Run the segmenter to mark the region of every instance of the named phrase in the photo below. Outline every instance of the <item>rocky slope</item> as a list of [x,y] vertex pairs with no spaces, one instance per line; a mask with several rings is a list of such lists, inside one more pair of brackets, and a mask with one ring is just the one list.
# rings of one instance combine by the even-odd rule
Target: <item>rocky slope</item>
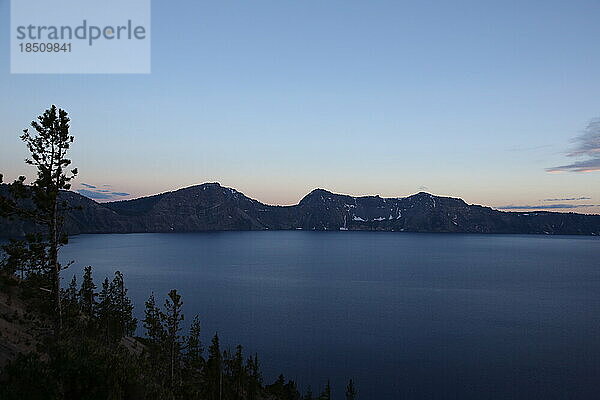
[[39,314],[31,309],[22,298],[22,291],[16,284],[16,278],[8,277],[0,272],[0,371],[11,360],[15,358],[18,354],[33,351],[41,342],[40,337],[40,333],[45,333],[50,325],[48,321]]
[[[78,207],[66,217],[66,228],[69,234],[88,233],[177,232],[228,230],[272,230],[293,229],[316,230],[367,230],[425,232],[521,233],[534,234],[571,234],[600,235],[600,215],[586,215],[570,213],[532,212],[526,213],[497,211],[487,207],[466,204],[462,199],[436,196],[422,192],[405,198],[382,198],[378,196],[355,197],[336,194],[320,189],[316,189],[303,198],[297,205],[284,207],[267,205],[247,197],[234,189],[223,187],[216,183],[209,183],[138,199],[100,204],[72,192],[61,194],[69,203]],[[34,228],[26,222],[0,220],[0,236],[20,235]]]

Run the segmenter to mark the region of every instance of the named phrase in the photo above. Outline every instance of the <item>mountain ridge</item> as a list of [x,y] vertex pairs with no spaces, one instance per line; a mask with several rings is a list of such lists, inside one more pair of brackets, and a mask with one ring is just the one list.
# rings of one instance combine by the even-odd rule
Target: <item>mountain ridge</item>
[[[100,203],[74,192],[62,192],[61,197],[76,208],[65,217],[65,228],[68,234],[93,233],[191,232],[200,231],[253,230],[337,230],[427,232],[559,234],[600,235],[600,215],[538,211],[534,212],[513,212],[501,211],[479,205],[468,204],[460,198],[439,196],[421,192],[406,197],[354,196],[338,194],[319,188],[312,190],[296,204],[284,206],[266,204],[251,198],[232,188],[225,187],[216,182],[211,182],[140,198]],[[0,236],[18,236],[32,231],[35,227],[25,222],[0,220]],[[7,185],[3,185],[0,190],[6,192]]]

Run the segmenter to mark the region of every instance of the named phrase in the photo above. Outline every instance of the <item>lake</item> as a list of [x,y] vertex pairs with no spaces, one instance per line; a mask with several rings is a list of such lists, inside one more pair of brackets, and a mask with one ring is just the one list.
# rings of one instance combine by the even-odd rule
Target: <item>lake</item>
[[596,398],[600,392],[600,237],[389,233],[385,232],[342,232],[266,231],[174,234],[86,235],[75,236],[62,252],[63,260],[77,260],[64,274],[65,284],[87,264],[93,265],[97,284],[116,270],[123,271],[139,320],[143,314],[143,301],[154,291],[162,303],[167,291],[176,287],[183,297],[187,323],[197,313],[201,317],[205,346],[216,331],[226,345],[241,344],[249,351],[258,353],[266,382],[273,381],[280,372],[304,388],[310,385],[316,394],[330,378],[335,399],[343,400],[345,383],[352,377],[358,387],[360,399],[578,399]]

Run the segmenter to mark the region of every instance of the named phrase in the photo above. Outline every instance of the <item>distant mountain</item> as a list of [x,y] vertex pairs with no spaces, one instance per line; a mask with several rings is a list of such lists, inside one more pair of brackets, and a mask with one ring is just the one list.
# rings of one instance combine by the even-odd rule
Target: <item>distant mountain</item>
[[[230,188],[223,187],[217,183],[207,183],[174,191],[137,199],[112,202],[101,204],[73,192],[64,192],[60,195],[77,209],[69,213],[66,219],[66,229],[70,234],[93,233],[176,232],[243,230],[337,230],[433,232],[560,234],[600,235],[600,215],[587,215],[571,213],[537,212],[503,212],[477,205],[469,205],[459,198],[441,197],[422,192],[414,195],[402,198],[384,198],[377,196],[357,197],[335,194],[322,189],[313,190],[295,206],[274,206],[264,204]],[[0,235],[5,236],[21,235],[32,230],[31,224],[15,221],[0,220]],[[0,192],[6,191],[4,186]]]

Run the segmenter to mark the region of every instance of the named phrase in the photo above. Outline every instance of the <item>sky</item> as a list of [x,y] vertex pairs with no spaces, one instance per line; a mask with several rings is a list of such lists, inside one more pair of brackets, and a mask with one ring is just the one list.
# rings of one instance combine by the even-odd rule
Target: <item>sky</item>
[[53,103],[69,112],[75,138],[71,157],[80,174],[73,188],[101,201],[138,197],[206,182],[219,182],[269,204],[295,204],[314,187],[352,195],[406,196],[420,191],[463,198],[467,202],[511,210],[536,209],[600,213],[600,23],[600,1],[422,1],[418,2],[333,0],[213,1],[152,1],[151,74],[10,74],[9,39],[9,0],[0,0],[0,169],[7,181],[21,174],[34,175],[25,166],[26,149],[17,137],[30,121]]

